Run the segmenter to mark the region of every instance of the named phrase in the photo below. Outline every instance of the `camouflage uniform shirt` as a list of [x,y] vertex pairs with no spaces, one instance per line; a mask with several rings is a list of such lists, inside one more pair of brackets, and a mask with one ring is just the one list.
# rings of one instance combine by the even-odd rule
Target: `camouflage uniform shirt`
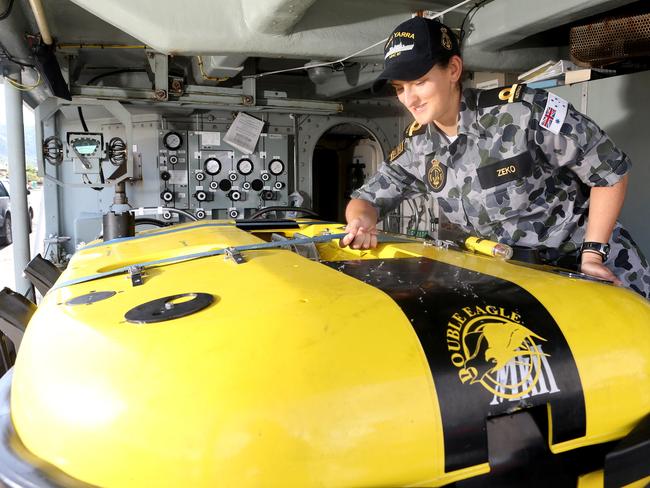
[[[486,91],[463,89],[457,139],[451,142],[432,124],[420,128],[415,122],[407,131],[407,137],[391,154],[390,162],[382,164],[378,172],[351,196],[369,201],[377,207],[382,218],[404,199],[427,194],[435,198],[446,218],[469,233],[508,244],[555,251],[554,256],[575,255],[584,239],[589,205],[589,188],[595,186],[613,186],[629,171],[631,161],[593,121],[556,96],[544,91],[516,86]],[[650,274],[646,260],[625,229],[618,222],[610,241],[612,247],[607,264],[624,283],[647,297],[650,292]]]

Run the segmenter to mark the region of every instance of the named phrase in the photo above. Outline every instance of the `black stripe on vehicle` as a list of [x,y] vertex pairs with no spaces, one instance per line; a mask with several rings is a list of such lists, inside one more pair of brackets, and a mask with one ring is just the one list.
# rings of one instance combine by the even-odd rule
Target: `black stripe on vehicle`
[[445,468],[448,472],[488,462],[486,423],[488,418],[550,403],[552,420],[552,442],[557,443],[581,437],[586,433],[585,403],[581,383],[572,353],[558,325],[543,305],[528,291],[506,280],[425,258],[406,258],[331,262],[325,264],[385,292],[400,306],[416,333],[426,356],[436,389],[441,412],[445,451]]

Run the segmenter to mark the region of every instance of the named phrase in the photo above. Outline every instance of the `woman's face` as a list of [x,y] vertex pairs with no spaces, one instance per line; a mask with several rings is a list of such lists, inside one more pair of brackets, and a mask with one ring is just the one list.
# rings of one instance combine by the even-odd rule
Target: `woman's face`
[[456,123],[459,109],[458,82],[462,69],[462,62],[459,57],[453,56],[446,67],[435,66],[419,79],[412,81],[393,80],[391,83],[395,89],[399,100],[411,113],[415,119],[421,126],[435,121],[445,124]]

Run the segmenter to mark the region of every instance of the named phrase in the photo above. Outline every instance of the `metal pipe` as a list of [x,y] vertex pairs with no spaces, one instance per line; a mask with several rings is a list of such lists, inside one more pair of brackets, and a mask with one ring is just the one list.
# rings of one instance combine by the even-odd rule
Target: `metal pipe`
[[29,0],[30,5],[34,14],[43,42],[47,45],[53,45],[53,40],[47,22],[41,0]]
[[[30,260],[29,219],[27,193],[24,136],[22,92],[10,83],[5,82],[4,87],[7,130],[7,148],[10,188],[10,203],[13,243],[15,290],[22,294],[26,294],[31,289],[31,284],[23,275],[23,270]],[[18,84],[22,82],[20,69],[8,73]]]
[[299,131],[298,114],[290,114],[290,116],[293,120],[294,141],[293,156],[293,191],[298,193],[299,189],[298,169],[299,165],[299,144],[298,137]]
[[129,44],[116,44],[86,43],[61,43],[57,45],[57,49],[97,49],[101,50],[106,49],[141,49],[139,50],[149,49],[148,45],[142,44],[137,44],[133,45]]

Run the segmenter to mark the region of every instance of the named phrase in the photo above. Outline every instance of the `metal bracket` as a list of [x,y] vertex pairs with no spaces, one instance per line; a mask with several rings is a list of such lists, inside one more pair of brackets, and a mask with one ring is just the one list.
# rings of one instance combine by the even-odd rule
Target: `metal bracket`
[[231,247],[229,247],[224,249],[225,255],[225,260],[229,259],[233,260],[236,264],[241,264],[246,262],[244,258],[240,252],[235,249]]
[[154,76],[154,96],[157,101],[167,101],[169,92],[168,63],[168,55],[151,51],[147,51],[147,58]]
[[251,77],[252,78],[244,78],[242,84],[243,93],[242,100],[243,104],[247,106],[255,106],[257,102],[256,97],[256,79]]
[[129,278],[133,287],[143,285],[144,283],[144,278],[145,274],[143,271],[143,267],[138,265],[133,265],[128,268],[128,272]]

